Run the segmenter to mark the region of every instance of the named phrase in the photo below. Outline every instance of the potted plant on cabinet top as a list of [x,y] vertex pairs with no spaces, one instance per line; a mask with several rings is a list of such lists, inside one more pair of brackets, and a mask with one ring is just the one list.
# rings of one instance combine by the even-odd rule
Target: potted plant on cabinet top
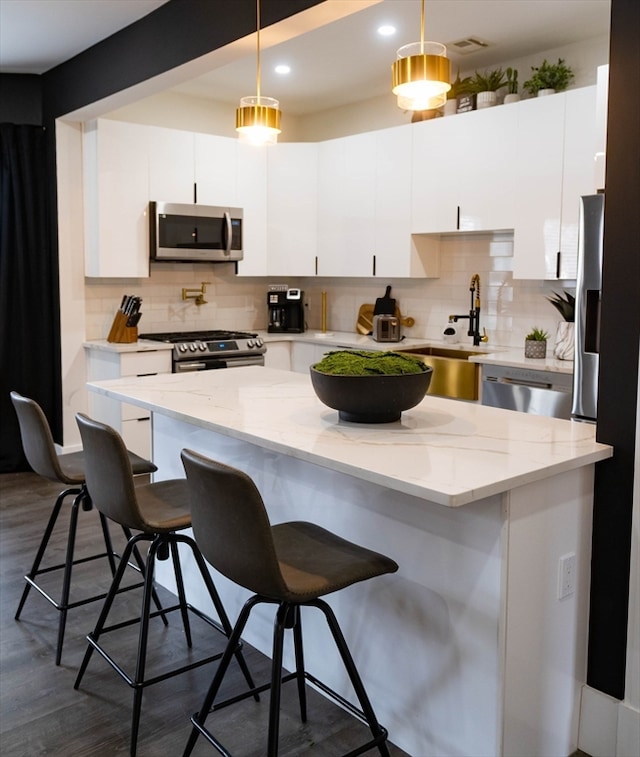
[[520,96],[518,92],[518,70],[507,66],[506,71],[506,82],[507,92],[503,100],[504,104],[515,102],[520,100]]
[[447,101],[444,106],[444,115],[449,115],[457,113],[458,99],[460,96],[472,93],[471,78],[468,76],[461,79],[459,69],[455,80],[451,83],[451,87],[447,94]]
[[537,327],[533,327],[529,333],[525,338],[525,358],[540,358],[544,359],[546,356],[547,342],[549,335],[546,331]]
[[500,67],[492,71],[486,70],[483,73],[476,70],[471,82],[472,88],[476,95],[476,108],[480,109],[493,106],[497,103],[497,90],[505,86],[507,82],[503,71]]
[[558,311],[564,319],[558,323],[554,345],[554,357],[561,360],[574,360],[574,332],[575,310],[575,297],[565,290],[563,296],[553,291],[553,297],[547,297],[547,299]]
[[565,64],[564,59],[559,58],[557,64],[549,64],[545,58],[539,67],[532,66],[532,74],[529,80],[524,82],[523,88],[536,97],[566,90],[567,86],[574,77],[573,69]]

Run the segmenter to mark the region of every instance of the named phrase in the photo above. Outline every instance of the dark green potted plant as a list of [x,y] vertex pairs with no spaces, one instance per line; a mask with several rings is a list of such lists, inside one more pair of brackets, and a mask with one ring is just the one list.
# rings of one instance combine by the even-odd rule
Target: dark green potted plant
[[472,92],[471,77],[468,76],[461,79],[459,69],[457,72],[456,78],[451,84],[451,88],[447,93],[447,102],[444,107],[444,114],[447,115],[456,114],[457,108],[458,98],[463,95],[471,94]]
[[554,292],[552,297],[547,297],[547,299],[556,309],[561,315],[563,320],[558,323],[554,344],[553,353],[555,358],[562,360],[573,360],[575,349],[575,333],[574,329],[575,313],[575,297],[570,293],[565,290],[562,295]]
[[559,58],[557,63],[548,63],[545,58],[539,67],[532,66],[532,75],[523,85],[524,89],[534,96],[540,96],[543,94],[549,94],[566,90],[568,85],[575,76],[571,67],[567,66],[564,59]]
[[547,341],[550,335],[545,330],[534,326],[525,338],[525,358],[533,358],[542,359],[546,357]]
[[476,93],[476,107],[480,109],[493,106],[497,103],[497,90],[505,86],[507,82],[503,69],[500,67],[493,70],[476,71],[471,81],[472,90]]

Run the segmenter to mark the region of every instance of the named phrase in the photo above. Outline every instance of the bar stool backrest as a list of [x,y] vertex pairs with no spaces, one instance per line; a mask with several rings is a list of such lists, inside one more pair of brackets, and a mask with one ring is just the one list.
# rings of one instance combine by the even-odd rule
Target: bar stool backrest
[[11,390],[10,397],[16,412],[20,430],[22,443],[27,461],[36,473],[51,480],[67,483],[77,483],[77,479],[69,479],[61,468],[48,421],[41,408],[35,401],[21,395],[17,392]]
[[138,507],[131,465],[126,447],[120,435],[112,428],[81,413],[77,413],[76,417],[82,440],[85,457],[85,472],[87,488],[94,504],[101,512],[113,521],[129,528],[147,531],[148,527]]
[[188,479],[191,498],[191,513],[194,535],[201,552],[213,567],[235,583],[259,595],[277,599],[287,595],[288,590],[279,565],[268,516],[261,496],[252,479],[241,471],[218,462],[210,460],[190,450],[183,450],[181,455]]

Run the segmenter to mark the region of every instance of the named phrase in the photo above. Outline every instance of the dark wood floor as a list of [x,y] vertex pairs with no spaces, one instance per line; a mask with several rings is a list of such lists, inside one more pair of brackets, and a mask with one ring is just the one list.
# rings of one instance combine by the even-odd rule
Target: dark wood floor
[[[13,619],[24,584],[23,576],[30,567],[52,505],[61,487],[29,473],[0,474],[0,754],[5,757],[128,755],[132,689],[95,653],[78,691],[72,688],[86,645],[85,634],[93,627],[99,604],[90,604],[70,611],[61,666],[54,665],[58,612],[32,589],[19,621]],[[145,689],[138,747],[140,757],[179,757],[190,732],[189,717],[198,707],[212,676],[214,663]],[[324,698],[310,691],[308,723],[300,724],[294,683],[283,689],[280,754],[293,756],[342,754],[367,738],[362,725]],[[265,754],[267,696],[257,705],[252,699],[214,715],[218,734],[234,754],[258,757]],[[178,618],[173,616],[167,630],[159,624],[151,646],[150,670],[157,671],[165,661],[189,660]],[[74,574],[74,599],[86,595],[87,587],[108,587],[110,575],[107,564],[103,560],[78,566]],[[77,554],[89,554],[100,533],[95,511],[81,512]],[[204,623],[195,622],[193,655],[223,647],[223,638]],[[134,626],[114,635],[111,651],[121,661],[134,659],[138,632]],[[63,562],[68,520],[68,507],[52,540],[50,564]],[[245,655],[256,681],[267,681],[269,660],[255,650],[245,646]],[[122,595],[121,610],[132,617],[140,607],[138,591]],[[240,691],[244,682],[234,665],[228,677],[227,692]],[[193,754],[214,756],[217,752],[200,737]],[[60,574],[46,577],[56,598]],[[391,746],[394,757],[406,754]]]

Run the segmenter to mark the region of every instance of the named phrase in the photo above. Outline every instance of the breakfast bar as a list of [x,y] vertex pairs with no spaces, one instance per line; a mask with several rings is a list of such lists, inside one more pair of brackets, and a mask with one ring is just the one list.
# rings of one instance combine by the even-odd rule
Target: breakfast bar
[[[380,721],[388,728],[391,741],[414,756],[571,754],[577,747],[580,688],[585,681],[594,464],[611,456],[612,448],[595,442],[595,426],[428,396],[393,424],[349,424],[317,399],[308,376],[256,366],[233,370],[127,378],[89,383],[90,391],[148,409],[152,416],[153,459],[159,468],[156,478],[184,477],[179,452],[186,447],[243,470],[252,477],[264,499],[272,522],[307,519],[398,561],[399,572],[327,597],[338,617]],[[305,657],[331,687],[352,698],[324,627],[310,613],[305,618]],[[264,653],[270,654],[271,617],[258,615],[246,632],[245,640]],[[216,573],[216,584],[233,620],[248,595]],[[188,563],[184,574],[192,589],[191,602],[209,609]],[[293,651],[285,647],[285,666],[291,670]]]

